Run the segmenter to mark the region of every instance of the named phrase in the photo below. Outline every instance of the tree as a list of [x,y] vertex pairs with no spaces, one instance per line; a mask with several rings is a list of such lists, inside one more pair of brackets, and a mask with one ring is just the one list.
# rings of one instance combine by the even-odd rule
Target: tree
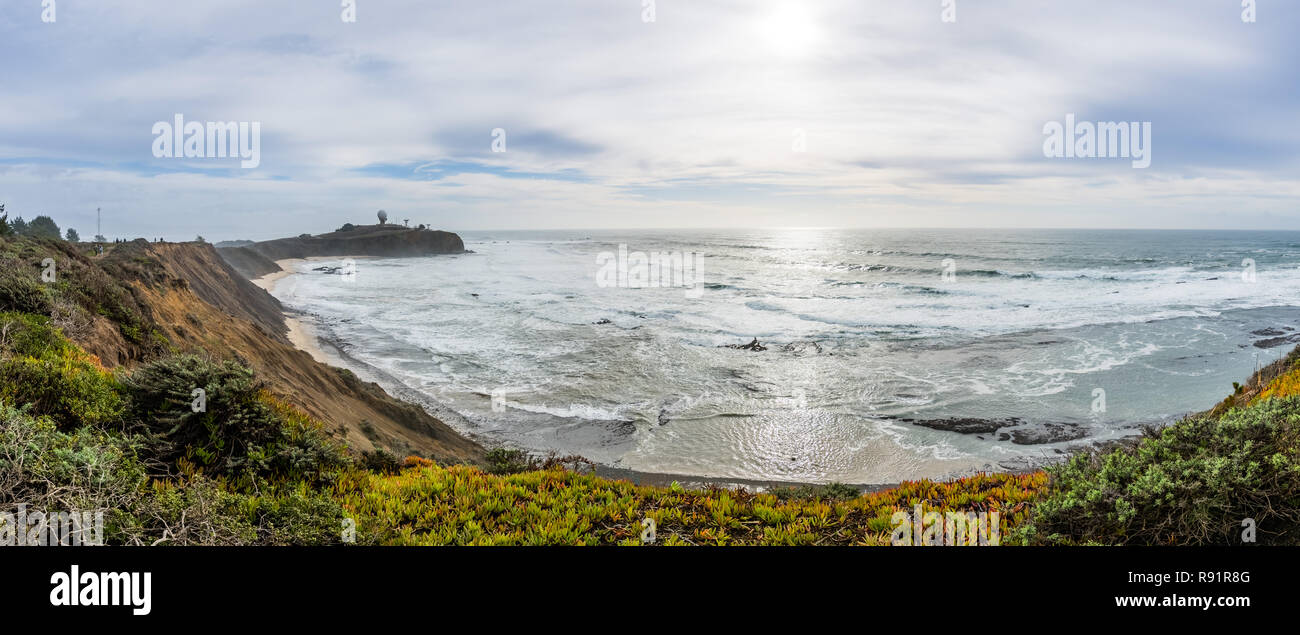
[[41,238],[47,238],[59,241],[62,237],[58,225],[48,216],[43,215],[35,218],[28,226],[27,231],[30,236]]
[[207,241],[201,235],[197,235],[195,241],[195,242],[200,243],[204,243]]
[[354,230],[356,226],[351,223],[346,223],[337,230],[337,231],[341,232],[345,232]]
[[28,227],[27,224],[21,216],[14,219],[10,224],[12,230],[15,235],[27,235],[28,231]]
[[378,210],[378,218],[381,225],[385,225],[388,218],[387,213],[383,210]]
[[5,205],[0,203],[0,236],[9,236],[14,233],[12,228],[8,222],[8,218],[7,214],[3,214]]
[[72,228],[68,228],[66,231],[66,240],[70,242],[76,243],[80,243],[80,238],[78,232]]
[[95,242],[99,242],[101,243],[108,242],[106,237],[101,234],[97,234],[94,238]]

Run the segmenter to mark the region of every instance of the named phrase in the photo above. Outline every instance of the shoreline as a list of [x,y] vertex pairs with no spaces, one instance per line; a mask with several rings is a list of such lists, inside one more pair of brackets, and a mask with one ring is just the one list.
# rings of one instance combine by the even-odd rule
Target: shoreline
[[[689,489],[703,489],[713,485],[730,489],[743,488],[753,491],[766,491],[776,488],[823,486],[833,482],[797,481],[704,476],[640,471],[597,463],[590,473],[603,478],[626,481],[638,485],[666,487],[675,482]],[[306,353],[319,363],[353,372],[340,348],[328,339],[321,336],[308,318],[299,312],[282,307],[282,315],[289,340],[294,347]],[[296,266],[318,261],[339,260],[333,256],[285,259],[274,261],[280,270],[249,280],[275,298],[273,291],[280,280],[299,272]],[[944,482],[977,474],[1026,474],[1041,470],[1041,466],[1007,470],[984,470],[947,476],[930,480]],[[904,481],[885,483],[842,483],[865,494],[891,489],[902,485]],[[383,386],[394,398],[429,411],[428,407],[402,394],[410,389],[393,390],[401,386]],[[506,446],[482,437],[471,430],[458,429],[461,434],[488,448]],[[428,412],[431,416],[442,417],[440,412]]]
[[[312,324],[299,313],[282,307],[282,315],[285,325],[288,330],[286,336],[294,347],[309,354],[315,361],[334,367],[339,367],[342,360],[327,353],[321,345],[322,340]],[[298,272],[295,266],[318,261],[338,260],[333,257],[286,258],[274,262],[281,269],[249,281],[274,297],[273,290],[279,281]]]

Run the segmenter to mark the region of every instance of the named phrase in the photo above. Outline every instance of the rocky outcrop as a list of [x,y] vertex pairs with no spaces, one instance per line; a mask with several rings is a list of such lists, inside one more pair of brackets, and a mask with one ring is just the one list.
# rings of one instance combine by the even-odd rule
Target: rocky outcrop
[[316,257],[370,256],[377,257],[411,257],[463,253],[465,249],[462,239],[454,233],[427,229],[415,229],[394,225],[368,225],[317,235],[309,235],[258,242],[247,246],[218,249],[222,256],[245,277],[254,278],[281,270],[274,264],[277,260]]

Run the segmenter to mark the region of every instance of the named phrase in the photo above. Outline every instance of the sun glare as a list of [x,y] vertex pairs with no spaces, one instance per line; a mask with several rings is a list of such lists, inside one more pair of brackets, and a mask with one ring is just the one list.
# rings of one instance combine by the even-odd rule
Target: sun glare
[[757,34],[769,50],[781,56],[790,57],[803,55],[809,52],[817,42],[819,35],[818,26],[807,8],[796,3],[781,3],[773,6],[766,14],[761,16],[757,24]]

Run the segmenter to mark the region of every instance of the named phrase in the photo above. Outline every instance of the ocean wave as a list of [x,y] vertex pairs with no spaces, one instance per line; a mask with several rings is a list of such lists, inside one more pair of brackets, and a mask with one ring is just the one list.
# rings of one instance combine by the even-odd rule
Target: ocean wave
[[506,400],[504,405],[508,408],[520,410],[537,414],[544,414],[556,417],[570,419],[581,419],[591,421],[604,421],[631,422],[635,420],[610,410],[584,404],[573,404],[563,407],[555,407],[544,405],[529,404]]

